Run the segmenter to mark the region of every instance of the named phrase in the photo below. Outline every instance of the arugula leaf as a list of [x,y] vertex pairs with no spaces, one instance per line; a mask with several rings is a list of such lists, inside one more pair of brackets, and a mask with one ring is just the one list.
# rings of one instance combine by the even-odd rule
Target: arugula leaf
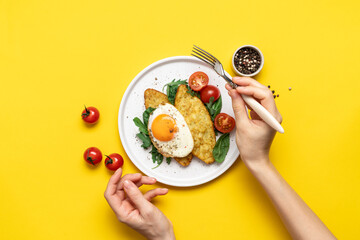
[[166,160],[167,164],[170,164],[172,159],[171,157],[167,157]]
[[[157,165],[153,169],[158,167],[163,161],[163,155],[159,153],[155,146],[152,144],[147,127],[150,115],[155,109],[150,107],[144,111],[143,116],[143,122],[137,117],[134,118],[133,121],[138,128],[139,126],[139,131],[141,132],[135,135],[144,143],[140,146],[145,149],[150,148],[148,147],[152,146],[152,148],[150,152],[152,156],[153,163],[157,163]],[[171,160],[171,158],[166,158],[167,163],[169,164]]]
[[188,91],[186,92],[191,94],[191,96],[195,96],[199,98],[200,98],[200,93],[198,90],[197,92],[192,90],[188,84],[186,84]]
[[145,149],[147,149],[151,144],[152,146],[152,143],[149,136],[146,135],[142,133],[139,133],[135,135],[138,137],[141,141],[142,139],[143,144],[140,146],[143,147]]
[[138,128],[139,126],[139,131],[141,132],[136,135],[136,136],[144,143],[140,146],[146,149],[153,144],[152,143],[150,139],[147,127],[150,114],[156,109],[150,107],[144,111],[143,116],[143,122],[137,117],[134,118],[133,121]]
[[144,124],[143,123],[138,117],[135,117],[133,120],[133,121],[137,127],[139,127],[140,134],[141,133],[147,135],[149,134],[147,128],[148,127]]
[[216,116],[221,112],[222,106],[222,100],[221,95],[218,100],[214,102],[214,103],[212,107],[215,111],[214,116],[214,120]]
[[177,90],[179,86],[179,85],[183,84],[187,84],[187,80],[179,80],[175,81],[175,79],[169,83],[165,85],[164,84],[163,91],[165,87],[167,88],[166,91],[168,98],[169,102],[174,105],[175,101],[175,98]]
[[147,128],[148,125],[148,122],[150,115],[155,109],[155,108],[150,107],[146,109],[143,114],[143,118],[144,124]]
[[153,145],[152,144],[152,148],[150,152],[152,155],[153,164],[154,163],[158,163],[156,164],[158,165],[151,169],[154,169],[158,167],[163,161],[163,155],[159,153],[155,146]]
[[209,102],[210,103],[205,103],[205,105],[211,117],[212,121],[214,121],[215,117],[220,113],[222,106],[222,100],[221,95],[218,100],[214,102],[214,97],[210,97]]
[[213,150],[213,154],[215,161],[221,163],[224,161],[229,149],[230,143],[230,138],[229,133],[225,133],[218,139]]

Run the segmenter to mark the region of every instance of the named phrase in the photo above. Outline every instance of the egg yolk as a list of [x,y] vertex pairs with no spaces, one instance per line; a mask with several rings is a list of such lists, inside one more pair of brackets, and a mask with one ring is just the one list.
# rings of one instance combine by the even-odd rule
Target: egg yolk
[[178,129],[177,128],[175,119],[174,119],[170,116],[166,114],[160,114],[154,119],[152,124],[151,126],[151,130],[153,134],[154,137],[160,141],[169,141],[174,138],[175,133]]

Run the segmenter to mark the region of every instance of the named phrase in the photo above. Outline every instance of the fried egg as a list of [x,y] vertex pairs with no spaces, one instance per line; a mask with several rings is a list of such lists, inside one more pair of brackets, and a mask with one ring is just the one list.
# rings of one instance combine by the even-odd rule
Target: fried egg
[[152,113],[149,118],[148,127],[149,135],[154,145],[163,156],[168,157],[184,157],[191,153],[193,149],[194,145],[194,141],[188,126],[186,123],[184,118],[181,114],[173,105],[166,103],[158,106]]

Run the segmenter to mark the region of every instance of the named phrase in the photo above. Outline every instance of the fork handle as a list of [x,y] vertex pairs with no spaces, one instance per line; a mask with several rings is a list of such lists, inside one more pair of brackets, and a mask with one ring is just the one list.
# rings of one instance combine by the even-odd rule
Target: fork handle
[[225,72],[222,76],[230,85],[231,87],[235,89],[236,88],[239,86],[233,82],[226,74]]
[[284,133],[284,129],[283,128],[278,121],[274,118],[272,114],[265,109],[260,103],[256,101],[253,97],[242,94],[241,95],[243,99],[259,116],[262,119],[270,126],[277,131],[281,133]]
[[[264,120],[267,124],[277,131],[281,133],[285,133],[283,128],[278,121],[274,118],[272,114],[265,109],[261,104],[252,97],[242,94],[241,95],[243,99],[247,104],[249,106],[257,113],[260,118]],[[234,89],[239,86],[233,82],[232,81],[226,74],[224,74],[224,78]]]
[[[277,131],[281,133],[285,133],[283,128],[280,124],[269,111],[268,111],[257,101],[253,98],[253,97],[242,94],[240,95],[247,104],[249,106],[257,113],[260,118],[270,126]],[[232,81],[227,75],[228,74],[224,72],[223,77],[231,86],[231,87],[235,89],[239,86],[233,82]]]

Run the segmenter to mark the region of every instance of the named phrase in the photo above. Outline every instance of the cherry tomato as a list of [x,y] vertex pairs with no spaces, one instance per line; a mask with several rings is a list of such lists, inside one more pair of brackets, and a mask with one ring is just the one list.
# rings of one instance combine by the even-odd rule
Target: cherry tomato
[[215,86],[211,85],[207,85],[206,87],[201,90],[200,95],[202,102],[207,103],[209,103],[211,97],[214,97],[214,103],[220,96],[220,90]]
[[123,161],[124,163],[122,156],[116,153],[114,153],[107,156],[106,154],[107,158],[105,160],[105,166],[110,170],[114,171],[123,166]]
[[189,79],[189,85],[191,89],[195,91],[199,91],[204,88],[204,87],[208,85],[209,79],[207,75],[203,72],[201,72],[199,71],[192,74]]
[[215,127],[217,130],[223,133],[228,133],[232,131],[233,130],[235,126],[235,122],[234,118],[225,113],[221,113],[216,116],[214,121]]
[[94,147],[89,147],[91,148],[86,149],[83,156],[86,162],[93,165],[98,164],[102,159],[102,154],[100,150],[98,148]]
[[86,122],[92,124],[98,121],[100,115],[98,110],[94,107],[86,107],[85,105],[85,108],[82,113],[82,119]]

